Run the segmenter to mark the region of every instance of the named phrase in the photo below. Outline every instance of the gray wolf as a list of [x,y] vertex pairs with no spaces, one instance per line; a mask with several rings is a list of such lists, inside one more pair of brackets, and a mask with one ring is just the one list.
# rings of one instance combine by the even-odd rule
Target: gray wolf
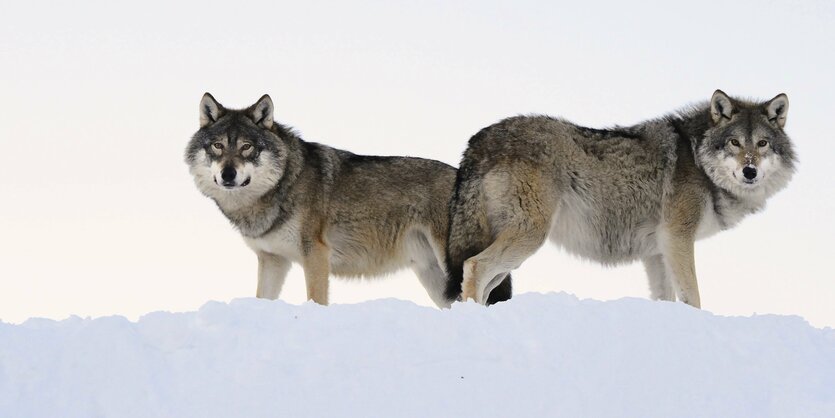
[[292,262],[303,266],[308,298],[320,304],[328,304],[329,275],[351,278],[380,276],[407,267],[413,270],[433,301],[442,308],[451,304],[444,296],[446,282],[445,251],[448,222],[448,205],[454,185],[456,169],[438,161],[405,157],[364,156],[305,141],[290,128],[274,121],[273,101],[266,94],[253,105],[241,110],[226,109],[206,92],[200,103],[200,127],[188,143],[185,158],[198,189],[213,200],[258,257],[257,298],[277,299]]
[[701,307],[694,262],[694,242],[737,225],[746,215],[762,210],[768,198],[787,185],[795,169],[795,153],[784,129],[789,101],[784,93],[762,103],[730,97],[718,89],[711,100],[634,126],[595,130],[549,116],[521,116],[508,118],[481,130],[471,138],[459,168],[454,195],[451,202],[447,258],[449,279],[446,296],[484,303],[491,290],[549,239],[572,254],[609,266],[641,260],[647,271],[652,299],[682,301],[696,307]]

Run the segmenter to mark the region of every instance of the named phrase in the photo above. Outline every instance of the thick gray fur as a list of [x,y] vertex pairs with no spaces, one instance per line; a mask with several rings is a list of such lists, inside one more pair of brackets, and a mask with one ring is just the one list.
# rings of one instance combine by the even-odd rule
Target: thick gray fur
[[784,129],[789,99],[782,94],[767,102],[756,102],[732,98],[717,90],[711,100],[668,115],[627,127],[590,129],[550,116],[521,116],[508,118],[481,130],[471,140],[460,164],[456,189],[450,207],[450,232],[447,252],[449,275],[447,297],[473,298],[482,304],[493,287],[539,248],[547,238],[574,255],[610,266],[642,260],[646,267],[653,299],[678,300],[700,307],[693,255],[693,241],[735,226],[745,216],[763,209],[767,199],[787,184],[795,168],[795,155]]
[[198,188],[215,201],[222,212],[240,232],[248,246],[258,255],[259,265],[258,297],[277,299],[291,262],[304,267],[309,298],[321,304],[328,304],[328,276],[357,277],[381,276],[406,267],[413,269],[431,297],[439,306],[446,307],[451,303],[443,296],[446,281],[445,252],[448,221],[448,204],[454,184],[456,169],[441,162],[419,158],[364,156],[302,140],[293,130],[273,121],[272,101],[267,95],[249,108],[238,110],[226,109],[207,93],[201,102],[201,126],[186,148],[186,159]]

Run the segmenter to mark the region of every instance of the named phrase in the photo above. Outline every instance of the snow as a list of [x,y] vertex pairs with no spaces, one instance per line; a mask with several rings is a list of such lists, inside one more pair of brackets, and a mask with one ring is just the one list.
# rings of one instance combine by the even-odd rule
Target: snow
[[639,416],[643,417],[770,416],[835,417],[835,330],[811,328],[802,318],[781,316],[721,317],[680,304],[634,299],[601,302],[555,293],[518,295],[510,302],[486,308],[468,302],[443,311],[392,299],[325,307],[312,304],[293,305],[278,301],[239,299],[230,303],[208,302],[196,312],[178,313],[154,312],[133,323],[119,316],[88,319],[74,317],[61,321],[31,319],[20,325],[0,323],[0,417],[316,417],[333,416],[360,417]]

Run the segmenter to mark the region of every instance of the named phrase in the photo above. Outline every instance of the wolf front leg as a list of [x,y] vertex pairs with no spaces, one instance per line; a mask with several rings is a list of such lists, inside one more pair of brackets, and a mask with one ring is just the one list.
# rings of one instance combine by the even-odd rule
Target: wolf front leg
[[667,236],[662,250],[665,267],[665,271],[672,283],[679,300],[697,308],[701,308],[700,301],[700,297],[695,269],[694,250],[694,238],[692,234],[682,233],[682,231],[670,231]]
[[676,186],[662,206],[662,223],[659,240],[666,276],[672,283],[679,300],[697,308],[701,307],[694,260],[694,244],[698,227],[709,195],[703,183],[703,176],[694,165],[690,148],[682,146],[678,151],[678,161],[672,181]]
[[666,271],[665,263],[661,254],[656,254],[642,259],[649,282],[650,292],[650,296],[652,300],[675,301],[675,291],[669,276]]
[[286,258],[278,255],[257,251],[258,263],[258,281],[256,295],[257,298],[261,298],[274,300],[278,298],[291,264]]
[[317,303],[323,305],[328,305],[329,272],[330,268],[329,263],[329,249],[323,244],[318,242],[313,244],[303,261],[308,300],[312,300]]

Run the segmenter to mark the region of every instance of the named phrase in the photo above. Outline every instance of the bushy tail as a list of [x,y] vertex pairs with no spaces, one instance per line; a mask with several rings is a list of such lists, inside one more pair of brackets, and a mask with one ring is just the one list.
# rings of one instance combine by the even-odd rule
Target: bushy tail
[[[487,216],[485,197],[482,185],[482,177],[474,168],[465,155],[457,174],[455,189],[449,208],[449,224],[446,255],[448,277],[445,295],[450,301],[456,300],[462,292],[463,272],[463,264],[469,258],[482,252],[491,244],[492,236]],[[510,274],[506,279],[492,291],[487,301],[487,305],[510,299],[512,292]]]

